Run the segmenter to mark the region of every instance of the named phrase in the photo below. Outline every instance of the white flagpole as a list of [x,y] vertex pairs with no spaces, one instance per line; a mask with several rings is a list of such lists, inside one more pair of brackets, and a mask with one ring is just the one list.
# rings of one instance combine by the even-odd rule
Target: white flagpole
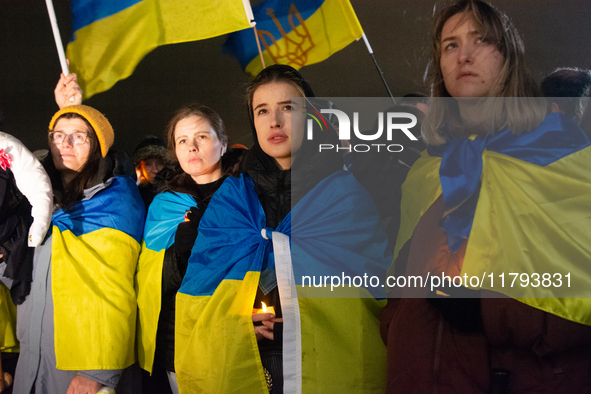
[[52,0],[46,0],[46,4],[55,41],[62,71],[63,75],[69,75],[69,70],[61,38],[53,5]]
[[256,27],[256,22],[254,18],[254,14],[253,14],[251,5],[249,0],[243,0],[243,3],[247,17],[248,17],[249,21],[254,33],[261,62],[263,70],[265,68],[266,68],[261,48],[258,33]]
[[397,104],[384,76],[383,72],[380,67],[374,55],[373,51],[365,34],[366,33],[362,33],[362,37],[370,55],[371,56],[376,67],[387,90],[389,95],[393,102],[395,106]]

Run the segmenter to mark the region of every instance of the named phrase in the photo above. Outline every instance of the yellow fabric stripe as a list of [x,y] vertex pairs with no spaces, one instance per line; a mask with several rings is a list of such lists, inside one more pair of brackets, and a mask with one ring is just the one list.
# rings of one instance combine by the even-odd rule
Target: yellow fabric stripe
[[151,373],[152,372],[156,343],[156,336],[161,305],[162,273],[165,250],[158,251],[154,251],[146,247],[145,242],[142,242],[142,247],[139,259],[136,275],[136,288],[139,318],[137,330],[138,356],[140,367]]
[[58,369],[69,370],[120,369],[127,367],[135,362],[134,351],[137,306],[134,285],[134,278],[140,246],[134,239],[121,231],[106,228],[76,237],[70,230],[63,233],[54,225],[52,247],[52,290],[54,306],[55,348]]
[[205,393],[268,393],[252,321],[252,312],[254,300],[260,276],[260,272],[247,272],[243,280],[223,280],[212,296],[201,296],[195,297],[180,293],[177,294],[176,305],[175,346],[175,366],[180,394]]
[[16,307],[13,303],[11,298],[10,291],[0,281],[0,352],[19,352],[19,344],[16,335]]
[[[591,177],[587,164],[591,162],[591,147],[570,155],[543,168],[498,153],[486,151],[483,156],[483,170],[482,187],[471,234],[469,239],[462,273],[473,275],[492,274],[497,281],[493,287],[485,280],[486,288],[501,291],[499,274],[505,273],[505,285],[501,292],[512,297],[539,297],[522,301],[537,308],[576,322],[591,325],[591,299],[589,295],[591,284],[588,267],[580,267],[591,260],[591,217],[590,213]],[[556,291],[553,287],[509,286],[510,272],[519,273],[557,273],[570,274],[570,283],[573,297],[587,297],[572,299],[538,298],[542,296],[551,297],[555,294],[566,294],[566,279],[562,278],[565,286]]]
[[[386,300],[378,301],[373,298],[303,298],[299,297],[302,334],[302,393],[383,393],[386,388],[386,348],[381,338],[379,322],[381,310],[385,305]],[[298,288],[299,295],[302,288]]]
[[[591,244],[588,239],[591,232],[591,216],[583,214],[589,211],[589,196],[591,192],[591,174],[585,164],[591,162],[591,148],[587,148],[544,167],[532,164],[494,152],[484,150],[482,187],[461,273],[481,278],[483,273],[492,274],[495,279],[494,286],[485,280],[485,288],[514,297],[533,297],[518,299],[531,306],[575,322],[591,325],[591,299],[588,294],[583,294],[591,289],[591,278],[579,268],[580,263],[591,260]],[[441,193],[438,171],[441,159],[428,156],[424,151],[422,156],[411,169],[403,187],[401,227],[396,244],[395,259],[400,249],[410,238],[421,217]],[[509,272],[522,273],[571,273],[571,288],[575,289],[574,295],[588,298],[553,298],[553,288],[519,287],[519,294],[508,286]],[[505,287],[501,288],[499,275],[505,272]],[[543,295],[548,298],[533,298],[534,294],[538,296]],[[387,274],[393,275],[393,266]]]
[[82,28],[75,32],[75,40],[68,45],[66,53],[71,65],[71,71],[78,73],[78,82],[82,87],[85,99],[95,94],[109,89],[119,80],[130,76],[137,65],[145,55],[160,45],[205,39],[250,27],[244,9],[242,0],[228,0],[212,2],[188,0],[162,1],[156,0],[144,0],[111,16],[102,19]]
[[[395,261],[399,252],[402,247],[411,237],[413,232],[421,217],[442,193],[439,177],[439,168],[441,161],[441,157],[433,157],[429,156],[426,150],[421,153],[420,159],[412,166],[402,187],[401,214],[401,226],[397,238],[393,260]],[[391,268],[387,275],[394,275]]]
[[[355,40],[361,38],[363,31],[351,5],[348,0],[325,0],[321,7],[313,15],[303,22],[309,33],[310,39],[302,39],[301,35],[305,33],[304,27],[300,26],[288,33],[287,37],[303,45],[296,51],[295,46],[284,38],[279,39],[274,47],[270,48],[276,59],[278,54],[284,55],[289,51],[297,55],[300,50],[310,50],[307,54],[307,60],[304,65],[314,64],[324,60],[345,47]],[[246,66],[246,73],[255,76],[262,70],[262,66],[259,55]],[[264,63],[268,66],[275,63],[268,52],[268,50],[263,50]],[[281,64],[289,64],[298,70],[302,65],[291,61],[279,61]],[[294,23],[299,23],[294,16]]]

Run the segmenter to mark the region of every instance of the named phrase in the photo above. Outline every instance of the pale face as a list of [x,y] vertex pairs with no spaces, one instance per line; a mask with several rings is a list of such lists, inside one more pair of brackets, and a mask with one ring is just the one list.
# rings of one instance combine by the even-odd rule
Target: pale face
[[183,119],[176,124],[174,135],[175,143],[175,152],[180,165],[184,172],[190,175],[197,184],[204,184],[216,181],[222,176],[221,158],[227,147],[221,143],[215,131],[207,120],[197,115],[192,115]]
[[441,35],[441,53],[440,64],[446,89],[452,97],[487,97],[495,85],[499,82],[499,78],[504,61],[503,56],[495,45],[482,38],[482,34],[476,29],[472,18],[464,13],[459,13],[448,19],[443,27]]
[[[261,86],[254,92],[252,104],[253,108],[254,121],[258,142],[262,150],[268,155],[275,159],[281,168],[285,170],[290,168],[295,154],[301,146],[304,132],[305,116],[302,110],[303,99],[292,102],[292,97],[303,97],[299,90],[291,83],[283,82],[273,82]],[[292,123],[294,127],[292,133]]]
[[[75,145],[71,143],[70,138],[65,138],[61,144],[50,143],[50,147],[52,154],[54,164],[57,170],[66,178],[70,178],[80,171],[88,159],[90,151],[90,140],[88,137],[82,145]],[[86,124],[82,119],[76,118],[67,119],[61,118],[56,123],[53,130],[55,132],[61,132],[69,135],[75,133],[88,133],[88,129]]]

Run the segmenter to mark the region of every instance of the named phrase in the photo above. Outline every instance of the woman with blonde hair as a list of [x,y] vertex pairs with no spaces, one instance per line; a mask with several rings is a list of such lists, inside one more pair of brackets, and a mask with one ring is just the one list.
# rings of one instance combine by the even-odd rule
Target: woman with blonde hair
[[[390,275],[414,275],[442,279],[431,291],[393,291],[382,314],[382,336],[388,347],[388,392],[459,392],[482,393],[535,392],[588,392],[591,388],[591,316],[589,303],[591,247],[590,201],[591,173],[585,169],[591,157],[590,141],[572,121],[559,114],[546,114],[546,105],[524,63],[524,48],[518,33],[504,14],[480,0],[461,0],[441,9],[435,17],[431,63],[432,101],[422,134],[430,145],[411,170],[403,187],[402,220]],[[517,285],[506,282],[512,273],[521,279]],[[572,281],[571,272],[578,272],[576,281]]]

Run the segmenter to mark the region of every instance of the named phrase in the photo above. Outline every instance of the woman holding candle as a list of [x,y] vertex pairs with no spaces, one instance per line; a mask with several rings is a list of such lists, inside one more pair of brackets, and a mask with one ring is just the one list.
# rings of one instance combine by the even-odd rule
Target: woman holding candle
[[175,333],[174,329],[175,315],[175,297],[187,268],[187,262],[197,235],[199,222],[211,198],[228,175],[234,175],[236,164],[242,157],[242,150],[226,153],[228,141],[223,122],[219,115],[208,107],[199,105],[190,105],[179,109],[167,126],[168,147],[178,162],[177,170],[166,180],[165,189],[155,197],[148,211],[144,234],[144,242],[137,273],[139,320],[138,338],[140,366],[151,373],[156,367],[166,370],[173,393],[178,393],[175,372]]
[[[312,89],[299,73],[289,66],[276,65],[264,69],[248,87],[248,108],[255,143],[245,161],[245,173],[239,178],[228,178],[213,198],[203,218],[184,281],[177,297],[177,375],[181,392],[267,392],[276,393],[301,391],[371,392],[383,390],[384,349],[378,338],[377,319],[381,304],[363,289],[361,293],[370,298],[330,299],[301,298],[301,277],[296,273],[298,269],[334,269],[348,274],[377,267],[385,269],[390,260],[386,253],[386,239],[370,197],[351,175],[343,170],[342,156],[338,153],[318,153],[318,143],[339,143],[334,130],[316,130],[312,140],[304,139],[304,106],[315,106]],[[327,232],[338,236],[342,228],[350,228],[357,218],[357,232],[353,238],[333,237],[334,245],[325,243]],[[274,307],[274,314],[259,313],[263,303]],[[356,215],[348,215],[355,208]]]
[[[590,141],[573,122],[559,114],[548,114],[535,83],[524,64],[524,49],[519,35],[506,16],[482,1],[461,0],[438,11],[433,29],[432,86],[433,99],[422,132],[430,146],[412,168],[403,189],[402,218],[391,275],[444,275],[454,277],[487,277],[479,285],[463,282],[463,289],[448,285],[430,293],[393,293],[382,315],[382,335],[388,346],[388,392],[468,392],[473,393],[588,392],[591,388],[591,306],[589,302],[591,247],[591,227],[589,195],[591,191],[591,173],[586,169],[591,157]],[[533,279],[545,273],[567,275],[570,271],[579,273],[574,292],[565,292],[566,288],[535,285],[513,287],[501,282],[501,276],[515,272]]]

